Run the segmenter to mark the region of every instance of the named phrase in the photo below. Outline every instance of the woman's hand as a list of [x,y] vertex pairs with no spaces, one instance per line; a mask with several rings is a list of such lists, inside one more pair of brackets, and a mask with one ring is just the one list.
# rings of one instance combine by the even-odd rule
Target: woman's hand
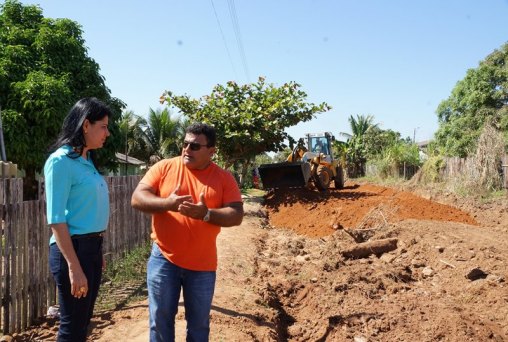
[[75,298],[79,298],[86,297],[88,290],[88,286],[87,279],[80,265],[75,266],[69,266],[69,276],[71,287],[71,293]]

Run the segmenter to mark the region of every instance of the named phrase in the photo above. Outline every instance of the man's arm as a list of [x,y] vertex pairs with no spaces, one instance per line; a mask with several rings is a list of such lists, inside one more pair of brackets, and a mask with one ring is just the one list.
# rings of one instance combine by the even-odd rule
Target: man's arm
[[154,189],[150,186],[143,183],[139,183],[132,195],[131,202],[131,206],[134,208],[144,212],[151,213],[166,211],[178,211],[179,205],[185,201],[191,201],[192,199],[191,195],[178,196],[179,186],[167,197],[165,198],[157,196]]
[[198,203],[194,203],[187,201],[182,202],[178,207],[178,211],[183,215],[199,220],[203,220],[208,211],[209,213],[209,218],[207,222],[217,226],[226,227],[236,226],[242,223],[244,212],[242,202],[232,202],[224,204],[224,206],[220,208],[208,208],[205,202],[204,195],[202,192]]
[[202,220],[209,209],[210,213],[210,218],[208,222],[217,226],[226,227],[236,226],[242,223],[244,213],[242,202],[235,202],[227,203],[221,208],[208,209],[205,204],[203,194],[201,194],[199,203],[192,203],[192,196],[188,195],[182,196],[177,196],[179,185],[169,196],[165,198],[157,196],[153,188],[147,184],[139,183],[134,192],[131,199],[131,204],[134,208],[144,212],[151,213],[166,211],[180,212],[182,215]]
[[224,207],[215,209],[208,209],[210,213],[210,218],[208,222],[218,226],[224,227],[228,227],[237,226],[241,224],[243,220],[244,213],[243,206],[243,202],[233,202],[224,205]]

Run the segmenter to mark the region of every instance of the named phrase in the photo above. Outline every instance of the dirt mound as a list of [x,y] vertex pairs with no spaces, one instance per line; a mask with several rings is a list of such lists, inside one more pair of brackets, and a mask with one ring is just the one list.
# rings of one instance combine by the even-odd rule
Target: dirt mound
[[349,184],[343,190],[339,191],[318,192],[305,189],[278,190],[267,194],[265,205],[269,214],[271,225],[291,229],[297,233],[311,237],[321,237],[333,234],[336,229],[344,228],[348,229],[366,227],[372,228],[377,225],[397,222],[409,219],[457,222],[466,224],[477,225],[475,219],[469,214],[449,205],[441,204],[415,195],[409,192],[399,191],[389,188],[366,184],[365,185]]
[[[258,243],[258,276],[265,285],[260,292],[261,302],[276,310],[277,340],[286,341],[484,341],[504,341],[508,339],[508,328],[505,323],[508,317],[506,283],[507,237],[504,233],[487,230],[468,213],[452,206],[435,202],[406,192],[372,185],[350,185],[343,190],[319,193],[302,190],[270,193],[265,200],[271,226],[288,229],[283,233],[278,229],[271,229],[262,243]],[[389,238],[397,241],[397,250],[359,259],[347,258],[341,252],[359,246],[359,242],[382,241]]]

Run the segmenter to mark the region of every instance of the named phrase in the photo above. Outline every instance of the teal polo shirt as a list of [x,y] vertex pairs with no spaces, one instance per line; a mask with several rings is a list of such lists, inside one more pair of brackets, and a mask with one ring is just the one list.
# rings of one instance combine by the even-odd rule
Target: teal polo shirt
[[[67,156],[72,152],[72,148],[67,145],[61,147],[50,155],[44,166],[45,188],[47,207],[47,224],[67,223],[70,235],[91,233],[104,231],[107,227],[109,218],[109,194],[107,184],[92,163],[80,156],[74,159]],[[50,240],[50,244],[56,241],[53,235]]]

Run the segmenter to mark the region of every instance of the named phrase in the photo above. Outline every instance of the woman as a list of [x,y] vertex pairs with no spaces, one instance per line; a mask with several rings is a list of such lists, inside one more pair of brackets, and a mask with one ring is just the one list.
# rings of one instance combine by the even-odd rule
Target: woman
[[87,329],[92,315],[100,284],[104,263],[102,251],[102,236],[108,224],[109,212],[109,198],[107,184],[96,168],[95,157],[95,149],[101,148],[109,134],[108,123],[112,113],[106,105],[95,98],[85,98],[78,101],[71,109],[64,120],[60,134],[50,149],[51,154],[44,165],[47,208],[47,219],[53,234],[50,240],[49,265],[58,289],[58,299],[60,307],[60,322],[58,341],[86,341]]

